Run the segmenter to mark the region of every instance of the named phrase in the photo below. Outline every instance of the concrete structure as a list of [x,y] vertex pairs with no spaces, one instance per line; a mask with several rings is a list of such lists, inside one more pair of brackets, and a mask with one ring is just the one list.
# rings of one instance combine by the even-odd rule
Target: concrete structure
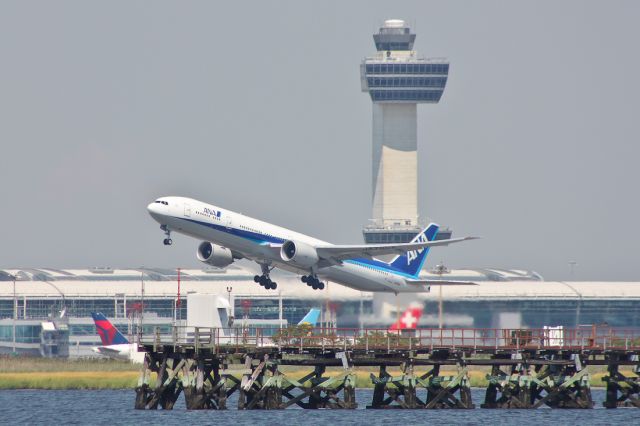
[[[366,243],[408,242],[420,231],[417,190],[417,103],[438,103],[443,93],[447,81],[449,65],[445,60],[421,58],[413,48],[415,37],[403,20],[387,20],[374,37],[377,52],[374,56],[366,58],[361,65],[361,79],[362,91],[369,93],[373,104],[373,109],[372,223],[363,230]],[[449,234],[440,236],[448,238]]]

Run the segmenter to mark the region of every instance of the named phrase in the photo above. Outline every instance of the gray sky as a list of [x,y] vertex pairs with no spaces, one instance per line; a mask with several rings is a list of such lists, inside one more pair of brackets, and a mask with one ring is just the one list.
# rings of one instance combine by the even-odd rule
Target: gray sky
[[337,243],[362,242],[361,227],[370,216],[371,102],[360,90],[359,62],[374,51],[372,34],[386,18],[406,18],[417,34],[416,49],[425,56],[446,56],[451,62],[450,77],[441,104],[419,107],[420,213],[453,228],[456,235],[482,235],[484,239],[432,251],[429,262],[444,261],[451,266],[525,268],[537,270],[548,279],[569,279],[569,260],[577,261],[576,280],[638,280],[639,207],[638,190],[640,67],[640,2],[628,1],[442,2],[298,1],[284,2],[170,2],[4,1],[0,3],[0,191],[3,225],[0,229],[0,267],[168,266],[196,267],[196,241],[176,235],[172,248],[162,246],[162,233],[146,212],[145,205],[159,195],[187,195]]

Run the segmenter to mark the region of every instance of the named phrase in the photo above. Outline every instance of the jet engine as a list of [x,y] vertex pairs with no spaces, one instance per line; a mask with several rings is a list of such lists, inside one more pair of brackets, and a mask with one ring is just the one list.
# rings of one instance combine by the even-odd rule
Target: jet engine
[[233,263],[234,259],[231,251],[227,248],[204,241],[198,246],[196,255],[198,260],[212,266],[223,268]]
[[281,257],[284,261],[289,262],[297,266],[307,268],[316,265],[319,260],[317,252],[315,248],[307,244],[290,240],[284,242],[281,248]]

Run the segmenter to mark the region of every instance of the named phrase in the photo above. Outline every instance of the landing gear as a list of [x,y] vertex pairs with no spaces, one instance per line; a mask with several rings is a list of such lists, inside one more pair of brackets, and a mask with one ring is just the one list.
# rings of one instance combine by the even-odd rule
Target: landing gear
[[325,288],[325,284],[319,280],[315,276],[311,275],[307,276],[305,275],[301,277],[301,281],[311,287],[315,290],[322,290]]
[[166,237],[163,241],[163,244],[166,246],[172,245],[171,232],[167,226],[168,225],[161,225],[160,227],[164,232]]
[[273,290],[277,289],[277,283],[271,280],[269,274],[271,270],[267,265],[261,264],[263,275],[254,275],[254,282],[258,283],[261,286],[268,290]]

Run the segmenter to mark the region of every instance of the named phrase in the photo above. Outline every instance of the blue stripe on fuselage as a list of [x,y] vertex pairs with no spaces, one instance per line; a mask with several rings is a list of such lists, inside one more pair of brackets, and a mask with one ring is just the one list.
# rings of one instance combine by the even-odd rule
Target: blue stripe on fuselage
[[252,241],[259,244],[274,243],[282,244],[286,240],[273,236],[265,235],[257,232],[247,231],[246,230],[228,227],[221,225],[201,221],[193,219],[176,217],[176,218],[200,225],[206,226],[215,230],[233,235],[245,239]]

